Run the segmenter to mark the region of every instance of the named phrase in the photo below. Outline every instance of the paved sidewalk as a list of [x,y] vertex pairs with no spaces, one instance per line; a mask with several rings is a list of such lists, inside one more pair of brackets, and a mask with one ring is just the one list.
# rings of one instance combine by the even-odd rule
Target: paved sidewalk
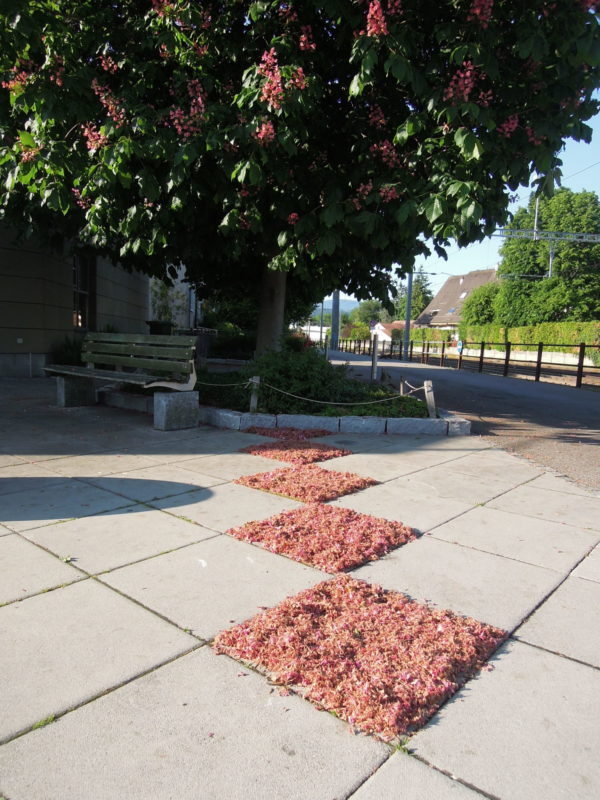
[[294,693],[282,696],[261,674],[211,649],[215,634],[332,576],[226,535],[227,528],[300,507],[301,503],[234,484],[235,477],[286,466],[281,462],[237,452],[245,445],[267,441],[265,437],[205,427],[169,433],[152,430],[150,417],[107,407],[57,409],[51,379],[0,380],[0,796],[9,800],[363,800],[588,799],[600,796],[600,497],[475,437],[413,437],[336,435],[317,440],[349,449],[353,454],[321,463],[322,468],[351,471],[380,483],[331,503],[411,525],[425,535],[352,572],[352,576],[508,630],[512,635],[491,659],[491,666],[469,682],[400,750],[367,735],[353,735],[349,725]]

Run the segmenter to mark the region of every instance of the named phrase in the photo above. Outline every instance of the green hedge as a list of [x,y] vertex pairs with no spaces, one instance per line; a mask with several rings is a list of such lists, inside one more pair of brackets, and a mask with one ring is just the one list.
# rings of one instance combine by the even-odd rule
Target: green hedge
[[416,343],[426,341],[447,342],[451,340],[453,332],[449,330],[443,330],[435,328],[420,328],[416,329],[411,329],[410,340]]
[[581,343],[592,345],[600,345],[600,321],[592,322],[569,322],[543,323],[535,325],[511,328],[506,328],[500,325],[491,323],[483,326],[473,326],[461,325],[459,329],[460,338],[466,342],[478,342],[501,343],[510,341],[513,348],[521,350],[531,349],[531,345],[537,346],[538,342],[543,342],[547,351],[574,353],[575,348]]

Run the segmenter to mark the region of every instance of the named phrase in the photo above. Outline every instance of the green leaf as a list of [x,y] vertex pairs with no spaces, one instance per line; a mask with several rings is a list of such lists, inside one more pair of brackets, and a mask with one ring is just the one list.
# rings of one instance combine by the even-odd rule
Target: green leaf
[[327,228],[330,228],[338,222],[342,220],[344,215],[342,203],[333,203],[325,208],[320,214],[320,218]]
[[27,131],[19,131],[19,138],[22,144],[26,147],[32,148],[36,146],[35,140],[31,133]]
[[361,79],[360,74],[356,74],[352,80],[349,89],[349,94],[351,97],[360,95],[363,91],[364,85]]
[[444,214],[447,209],[446,203],[444,199],[438,196],[433,195],[424,202],[423,207],[423,212],[430,223],[432,223]]

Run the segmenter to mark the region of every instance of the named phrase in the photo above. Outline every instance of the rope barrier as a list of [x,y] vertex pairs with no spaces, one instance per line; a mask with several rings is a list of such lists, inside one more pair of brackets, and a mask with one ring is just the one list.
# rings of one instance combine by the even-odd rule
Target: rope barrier
[[[394,395],[387,398],[371,401],[341,402],[314,400],[316,399],[307,398],[279,389],[263,381],[259,385],[268,387],[273,390],[280,393],[303,401],[332,406],[350,406],[369,405],[388,402],[403,397],[403,395]],[[251,377],[248,383],[256,383]]]
[[210,383],[197,380],[197,383],[204,386],[223,387],[230,387],[243,386],[248,388],[253,381],[251,380],[238,383]]

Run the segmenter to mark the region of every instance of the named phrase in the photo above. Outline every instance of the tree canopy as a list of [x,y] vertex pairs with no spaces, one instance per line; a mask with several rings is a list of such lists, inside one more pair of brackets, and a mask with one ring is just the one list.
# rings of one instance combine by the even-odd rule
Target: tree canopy
[[[428,305],[434,296],[429,279],[421,266],[414,273],[412,287],[411,310],[411,318],[414,320]],[[397,296],[394,305],[394,315],[395,319],[404,321],[406,315],[407,293],[407,286],[404,282],[400,282],[397,286]]]
[[338,287],[359,297],[387,297],[394,263],[402,275],[430,242],[439,254],[452,238],[462,245],[481,239],[506,220],[509,192],[528,183],[531,171],[554,176],[561,165],[556,155],[567,137],[589,140],[591,129],[583,123],[598,110],[592,95],[599,79],[599,39],[594,0],[369,0],[326,0],[322,2],[195,2],[183,0],[4,0],[0,14],[0,209],[9,224],[55,232],[87,244],[128,267],[162,275],[168,263],[184,263],[192,279],[210,290],[245,293],[264,283],[263,307],[276,312],[265,340],[272,339],[283,317],[279,301],[285,274],[312,287],[319,297]]
[[[566,242],[513,238],[506,241],[501,248],[502,260],[498,272],[502,282],[494,302],[494,320],[506,326],[516,326],[559,321],[591,321],[600,319],[600,243]],[[538,229],[548,231],[600,234],[600,204],[597,194],[589,191],[575,192],[563,187],[552,197],[539,199]],[[536,198],[532,196],[527,207],[518,210],[507,229],[534,230]],[[554,250],[552,261],[552,275],[550,276],[550,253],[551,243]]]

